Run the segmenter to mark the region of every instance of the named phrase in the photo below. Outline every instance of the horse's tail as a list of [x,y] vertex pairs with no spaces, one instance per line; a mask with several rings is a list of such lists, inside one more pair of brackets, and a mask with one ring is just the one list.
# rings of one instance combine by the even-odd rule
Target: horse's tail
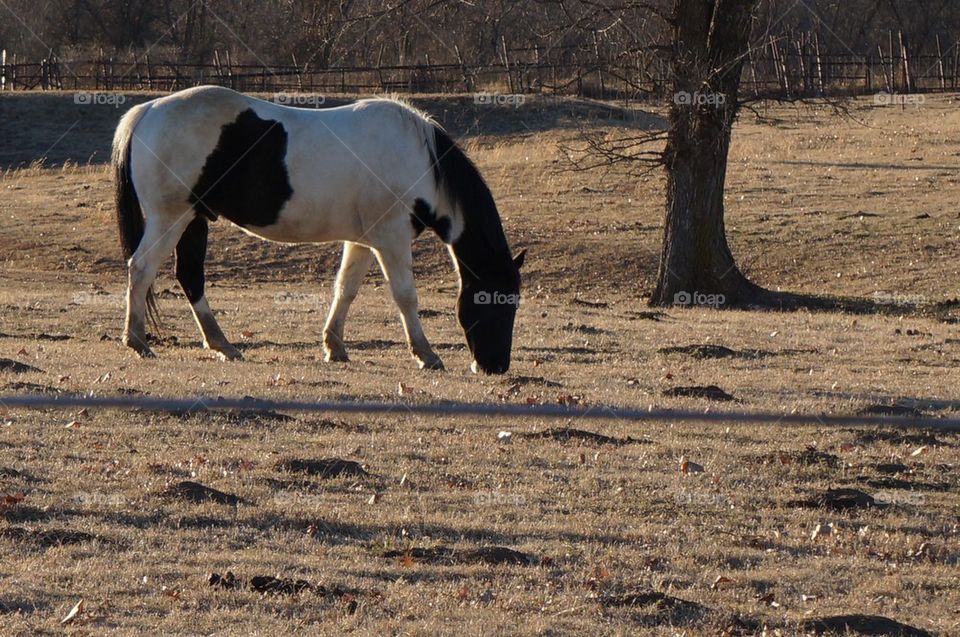
[[[138,195],[132,178],[130,156],[134,130],[148,107],[145,103],[130,109],[120,120],[113,140],[112,157],[115,185],[116,216],[121,246],[124,258],[128,263],[141,242],[144,232],[145,222]],[[152,286],[148,290],[146,298],[147,314],[154,329],[159,329],[160,321],[155,295]]]

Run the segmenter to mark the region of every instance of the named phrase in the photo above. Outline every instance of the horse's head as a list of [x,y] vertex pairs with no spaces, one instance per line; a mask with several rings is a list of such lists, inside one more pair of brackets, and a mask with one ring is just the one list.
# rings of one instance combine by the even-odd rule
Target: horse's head
[[467,343],[474,360],[472,367],[474,372],[481,371],[487,374],[502,374],[508,370],[510,363],[514,320],[520,301],[520,269],[525,257],[525,251],[521,251],[511,262],[505,272],[495,278],[482,281],[472,280],[462,286],[457,304],[458,320],[465,334]]

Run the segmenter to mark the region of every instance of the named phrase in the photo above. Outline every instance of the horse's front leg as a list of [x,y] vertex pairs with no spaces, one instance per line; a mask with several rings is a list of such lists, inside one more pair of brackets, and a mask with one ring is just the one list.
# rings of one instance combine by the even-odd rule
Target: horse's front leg
[[360,286],[369,269],[374,257],[370,249],[359,244],[345,241],[341,264],[334,287],[334,296],[323,334],[324,361],[329,362],[345,362],[349,360],[344,341],[344,323],[350,306],[356,297]]
[[418,313],[418,301],[412,269],[412,249],[409,243],[404,242],[378,251],[377,255],[383,272],[389,283],[393,298],[399,309],[411,354],[418,363],[421,369],[443,369],[443,364],[440,358],[432,349],[423,332]]

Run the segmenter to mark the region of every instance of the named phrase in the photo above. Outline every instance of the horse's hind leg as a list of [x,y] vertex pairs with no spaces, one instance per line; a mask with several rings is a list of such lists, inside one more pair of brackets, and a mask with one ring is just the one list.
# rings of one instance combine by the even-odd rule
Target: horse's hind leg
[[400,311],[411,354],[418,363],[421,369],[443,369],[443,364],[440,358],[432,349],[423,332],[418,313],[418,301],[412,269],[412,249],[410,243],[395,243],[378,251],[377,256],[384,274],[388,280],[394,300]]
[[128,263],[128,276],[127,309],[123,338],[123,342],[137,352],[142,357],[152,357],[153,353],[147,344],[145,325],[146,304],[147,294],[155,279],[160,266],[170,254],[181,235],[189,217],[185,216],[172,220],[153,215],[147,215],[144,233],[137,248]]
[[208,225],[206,218],[196,216],[189,224],[176,246],[176,276],[190,303],[193,314],[201,332],[204,342],[204,347],[217,352],[224,358],[232,360],[243,358],[241,353],[227,341],[213,314],[205,297],[205,282],[204,263],[207,249]]
[[328,362],[345,362],[349,360],[343,339],[344,325],[347,313],[358,292],[359,288],[373,261],[373,252],[368,248],[357,243],[345,242],[341,264],[334,287],[334,296],[330,312],[324,328],[324,360]]

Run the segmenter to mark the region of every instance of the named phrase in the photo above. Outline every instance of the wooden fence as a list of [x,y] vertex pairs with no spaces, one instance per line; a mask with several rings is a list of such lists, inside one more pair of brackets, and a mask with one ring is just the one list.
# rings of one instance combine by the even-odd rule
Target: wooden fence
[[[198,64],[152,60],[147,54],[120,59],[103,55],[91,60],[62,60],[56,57],[26,63],[4,50],[0,68],[0,90],[171,91],[201,84],[219,84],[243,91],[366,94],[390,92],[411,93],[474,93],[483,91],[566,94],[593,97],[632,99],[667,95],[672,89],[669,62],[661,55],[614,56],[598,47],[592,58],[570,62],[541,61],[540,52],[532,49],[509,50],[504,46],[500,61],[492,64],[434,63],[318,68],[298,64],[294,58],[290,64],[269,66],[235,63],[228,53],[217,52],[210,63]],[[888,40],[874,50],[862,54],[824,51],[817,34],[775,37],[751,49],[743,71],[743,89],[745,96],[786,98],[877,93],[948,91],[960,89],[960,40],[935,39],[935,53],[912,56],[901,34],[890,32]]]

